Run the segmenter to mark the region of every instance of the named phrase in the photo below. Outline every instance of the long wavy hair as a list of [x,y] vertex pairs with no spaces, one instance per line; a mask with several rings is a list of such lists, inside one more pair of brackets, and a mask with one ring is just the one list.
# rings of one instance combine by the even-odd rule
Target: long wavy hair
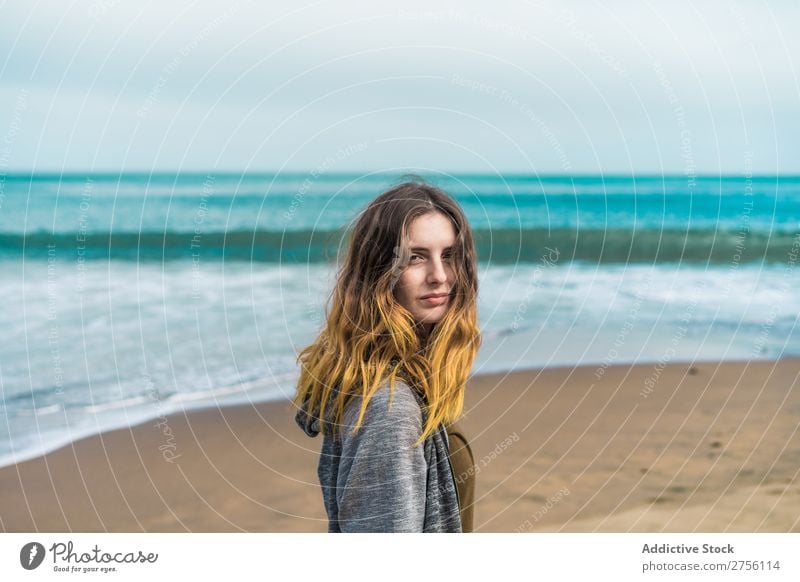
[[[427,418],[417,445],[433,433],[441,423],[450,424],[462,414],[466,382],[481,341],[477,320],[477,269],[473,235],[462,209],[447,193],[414,177],[377,196],[359,215],[346,240],[346,249],[326,311],[326,322],[315,342],[301,351],[297,359],[301,369],[294,404],[310,410],[319,420],[321,430],[329,419],[334,432],[342,417],[346,405],[353,396],[363,397],[354,432],[360,427],[369,401],[385,380],[389,380],[390,394],[394,391],[395,380],[400,379],[424,396]],[[452,221],[456,235],[452,251],[455,278],[450,303],[445,314],[427,334],[395,297],[394,288],[409,259],[408,228],[415,219],[430,212],[440,212]]]

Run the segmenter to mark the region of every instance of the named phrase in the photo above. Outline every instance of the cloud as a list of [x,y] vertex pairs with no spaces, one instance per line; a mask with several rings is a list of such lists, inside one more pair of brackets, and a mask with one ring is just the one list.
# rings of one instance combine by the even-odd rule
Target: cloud
[[31,7],[21,3],[7,9],[0,30],[0,54],[8,55],[0,74],[0,133],[11,122],[9,105],[25,90],[29,103],[8,159],[10,169],[208,169],[307,169],[341,146],[366,140],[372,145],[341,169],[370,169],[403,164],[487,171],[684,172],[686,130],[690,131],[693,161],[700,172],[740,171],[746,154],[751,151],[754,169],[762,172],[799,171],[796,104],[800,92],[794,55],[800,54],[800,41],[788,28],[799,8],[788,4],[755,7],[742,3],[677,3],[659,7],[636,3],[516,2],[490,9],[482,2],[453,2],[431,10],[429,2],[407,2],[399,5],[359,2],[258,3],[243,1],[222,5],[212,2],[141,4],[103,0],[66,4],[50,0]]

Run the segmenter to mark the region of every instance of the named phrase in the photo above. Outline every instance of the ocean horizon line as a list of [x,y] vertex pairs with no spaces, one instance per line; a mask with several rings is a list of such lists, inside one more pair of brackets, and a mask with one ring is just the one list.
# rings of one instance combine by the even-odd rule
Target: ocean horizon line
[[[750,173],[734,172],[697,172],[690,174],[683,172],[660,172],[654,171],[632,172],[534,172],[515,171],[491,173],[485,172],[443,170],[435,172],[393,172],[381,170],[328,170],[318,173],[322,176],[379,176],[384,178],[393,175],[398,177],[418,175],[425,178],[454,176],[498,179],[498,177],[515,178],[524,178],[561,179],[565,178],[588,179],[630,179],[634,178],[699,179],[735,178],[761,180],[779,178],[800,179],[800,172],[780,173],[754,172]],[[158,170],[137,169],[120,171],[110,170],[74,170],[62,171],[54,169],[39,170],[25,169],[6,170],[0,173],[2,179],[100,177],[105,178],[150,176],[157,177],[180,177],[216,176],[223,177],[247,176],[258,177],[287,176],[305,176],[316,171],[316,167],[303,170],[239,170],[235,169],[213,170],[192,169]]]

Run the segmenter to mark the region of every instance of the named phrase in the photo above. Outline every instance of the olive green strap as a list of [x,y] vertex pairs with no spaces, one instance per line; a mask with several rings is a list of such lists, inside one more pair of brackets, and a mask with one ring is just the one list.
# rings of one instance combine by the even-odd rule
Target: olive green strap
[[473,453],[463,432],[456,422],[446,428],[448,436],[449,446],[450,462],[453,469],[454,478],[460,501],[460,510],[463,532],[472,532],[474,527],[474,513],[475,481],[476,473]]

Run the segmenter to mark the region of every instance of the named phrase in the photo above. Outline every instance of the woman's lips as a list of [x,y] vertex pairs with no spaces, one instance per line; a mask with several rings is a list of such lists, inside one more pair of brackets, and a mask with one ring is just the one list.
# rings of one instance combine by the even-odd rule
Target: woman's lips
[[444,295],[438,296],[429,297],[421,299],[422,302],[429,306],[438,306],[444,304],[448,299],[448,295]]

